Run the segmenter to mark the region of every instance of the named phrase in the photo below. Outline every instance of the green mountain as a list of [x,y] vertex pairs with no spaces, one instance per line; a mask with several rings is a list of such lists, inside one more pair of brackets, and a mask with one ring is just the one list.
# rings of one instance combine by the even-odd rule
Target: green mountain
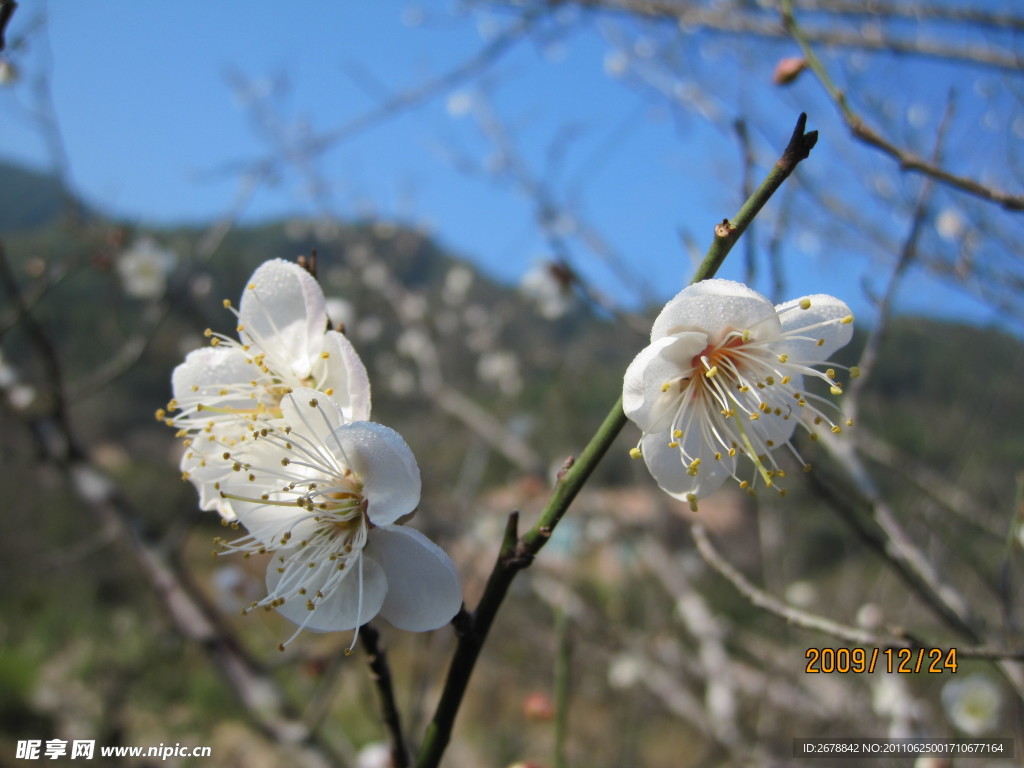
[[57,223],[60,219],[71,215],[82,217],[91,215],[86,207],[63,184],[58,177],[0,161],[0,232],[7,233],[28,231]]

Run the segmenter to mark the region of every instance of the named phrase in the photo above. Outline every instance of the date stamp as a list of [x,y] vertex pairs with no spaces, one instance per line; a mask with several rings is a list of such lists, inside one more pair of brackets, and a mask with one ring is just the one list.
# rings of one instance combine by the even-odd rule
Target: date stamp
[[869,649],[857,647],[813,648],[807,648],[805,674],[833,673],[848,674],[872,673],[877,670],[907,674],[925,673],[929,674],[956,673],[958,667],[956,647],[945,649],[937,648],[875,648]]

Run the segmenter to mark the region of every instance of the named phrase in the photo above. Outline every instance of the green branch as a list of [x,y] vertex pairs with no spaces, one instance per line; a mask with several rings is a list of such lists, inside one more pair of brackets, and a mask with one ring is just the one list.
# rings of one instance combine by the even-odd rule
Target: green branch
[[[427,729],[416,764],[417,768],[436,768],[449,742],[456,715],[462,701],[472,671],[497,612],[516,574],[530,565],[541,548],[545,545],[572,502],[612,444],[627,421],[620,396],[578,458],[568,462],[559,477],[548,504],[533,527],[520,537],[518,533],[519,512],[510,514],[497,560],[489,578],[476,611],[470,614],[461,611],[454,621],[458,642],[434,717]],[[760,210],[800,162],[808,156],[817,139],[817,131],[805,133],[806,115],[801,113],[789,143],[777,163],[732,220],[726,219],[715,228],[715,238],[691,282],[697,282],[713,277],[733,246]]]

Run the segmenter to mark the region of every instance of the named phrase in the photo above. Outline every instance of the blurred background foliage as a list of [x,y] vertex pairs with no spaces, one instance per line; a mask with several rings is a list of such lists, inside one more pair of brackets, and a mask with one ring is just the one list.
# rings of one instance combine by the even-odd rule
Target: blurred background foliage
[[[169,374],[209,328],[231,334],[235,321],[221,301],[237,302],[248,274],[265,259],[316,254],[319,280],[371,374],[375,418],[401,431],[418,458],[426,487],[418,525],[454,555],[472,606],[495,556],[506,514],[536,515],[559,466],[580,449],[621,389],[622,372],[646,339],[632,324],[566,292],[572,307],[552,320],[516,287],[496,283],[421,231],[383,221],[292,220],[230,230],[210,258],[206,230],[139,230],[130,222],[108,222],[74,201],[61,184],[15,167],[0,167],[0,229],[10,268],[59,358],[72,425],[95,463],[105,469],[137,511],[138,531],[166,555],[244,653],[280,685],[332,755],[354,764],[361,746],[384,739],[373,688],[358,656],[344,657],[350,638],[305,634],[283,655],[275,647],[291,631],[277,615],[237,615],[262,588],[263,563],[210,558],[211,538],[223,533],[214,515],[197,512],[193,488],[177,476],[178,443],[153,414],[170,396]],[[570,615],[566,659],[571,671],[570,751],[574,764],[597,766],[733,765],[727,743],[785,762],[792,736],[884,736],[902,719],[933,735],[953,735],[938,701],[948,675],[912,675],[885,682],[877,675],[805,675],[805,648],[843,644],[758,609],[696,556],[685,509],[659,493],[641,465],[626,456],[637,436],[629,426],[536,565],[517,582],[472,684],[449,765],[501,765],[528,758],[544,762],[552,749],[552,668],[561,653],[554,615]],[[6,530],[1,538],[0,765],[12,765],[17,739],[90,738],[101,744],[213,744],[215,765],[284,765],[299,757],[257,730],[201,647],[183,640],[115,533],[97,523],[58,473],[44,465],[29,431],[33,412],[44,410],[47,375],[10,303],[2,310],[4,362],[16,368],[25,400],[2,411],[0,474]],[[1021,511],[1024,344],[1003,330],[899,316],[887,328],[849,440],[884,439],[884,450],[870,451],[885,499],[909,535],[1011,648],[1020,639]],[[771,594],[845,624],[904,629],[931,646],[963,642],[930,612],[856,530],[868,518],[854,503],[850,518],[838,515],[798,476],[785,500],[724,490],[701,506],[700,518],[727,559]],[[409,636],[383,628],[409,733],[414,740],[430,714],[452,642],[448,631]],[[164,292],[152,300],[126,296],[116,270],[121,253],[143,233],[178,254]],[[805,440],[800,447],[824,482],[843,483],[825,451]],[[1021,736],[1019,702],[1001,710],[994,734]],[[865,341],[865,322],[841,362],[857,361]],[[963,660],[960,675],[979,670],[999,680],[987,662]]]

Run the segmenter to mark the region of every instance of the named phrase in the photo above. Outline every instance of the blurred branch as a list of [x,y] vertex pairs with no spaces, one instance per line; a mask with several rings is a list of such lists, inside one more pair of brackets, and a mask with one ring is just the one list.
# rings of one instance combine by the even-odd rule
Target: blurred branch
[[798,627],[824,633],[851,644],[862,646],[888,646],[905,647],[908,643],[888,640],[882,641],[872,633],[847,625],[787,605],[752,584],[730,563],[715,549],[702,525],[696,523],[691,526],[691,531],[699,552],[706,562],[717,572],[725,578],[745,597],[754,605],[769,612]]
[[[984,632],[968,601],[943,575],[916,545],[898,521],[891,508],[881,495],[851,442],[825,435],[821,441],[854,484],[878,530],[873,532],[861,519],[849,494],[842,492],[824,479],[819,471],[808,474],[814,488],[855,532],[894,568],[908,586],[952,629],[975,644],[985,641]],[[1004,675],[1020,696],[1024,699],[1024,665],[1006,660],[997,663]]]
[[[856,422],[860,397],[875,366],[887,328],[891,307],[901,280],[917,256],[919,240],[934,187],[934,180],[927,176],[921,185],[913,211],[909,228],[883,294],[877,305],[876,317],[859,360],[860,376],[851,380],[843,402],[843,411]],[[941,148],[954,111],[951,96],[937,132],[931,160],[937,164],[941,158]]]
[[[921,173],[945,184],[982,199],[997,203],[1008,211],[1024,211],[1024,196],[1010,194],[982,184],[973,179],[955,174],[893,143],[868,126],[864,119],[850,105],[845,93],[836,86],[811,44],[812,40],[797,22],[793,14],[792,0],[781,0],[781,9],[784,25],[799,45],[808,64],[840,112],[853,136],[864,143],[877,149],[897,161],[901,169]],[[1014,68],[1021,67],[1019,60]]]
[[[788,29],[758,4],[727,2],[709,6],[677,0],[578,0],[576,4],[589,9],[659,20],[672,20],[687,32],[704,30],[731,35],[778,39],[789,37]],[[835,48],[880,51],[967,63],[1019,73],[1024,63],[1015,52],[964,44],[947,44],[933,37],[897,37],[880,28],[876,34],[866,35],[859,29],[853,31],[837,30],[834,21],[830,20],[820,26],[809,27],[802,32],[807,42]],[[1010,14],[993,14],[981,12],[968,19],[953,12],[941,17],[944,6],[934,10],[933,18],[951,21],[971,21],[995,28],[1021,29],[1024,19]],[[878,19],[875,3],[858,3],[859,9]],[[914,11],[904,11],[893,16],[918,18]],[[829,10],[822,6],[810,7],[804,2],[801,10]],[[563,0],[543,0],[552,6],[561,5]]]
[[6,29],[17,7],[15,0],[0,0],[0,53],[5,49],[5,37]]

